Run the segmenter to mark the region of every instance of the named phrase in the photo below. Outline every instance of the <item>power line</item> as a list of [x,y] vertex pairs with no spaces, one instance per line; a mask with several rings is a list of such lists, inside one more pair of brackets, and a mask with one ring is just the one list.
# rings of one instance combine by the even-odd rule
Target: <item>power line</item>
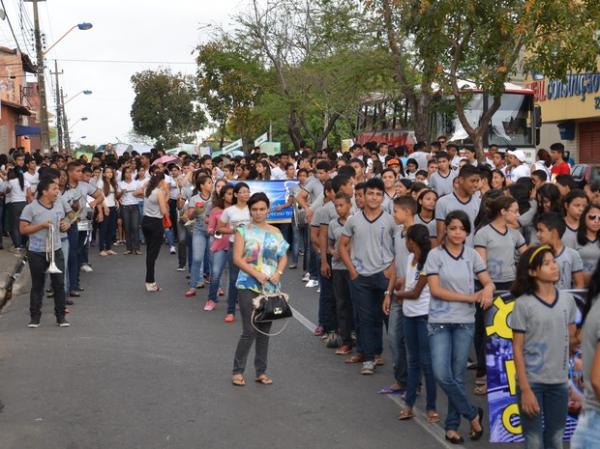
[[[16,36],[11,22],[8,13],[6,13],[6,19],[9,25],[11,32],[16,44],[19,53],[22,53],[20,47],[19,43]],[[1,4],[4,11],[7,12],[6,8],[4,4],[4,0],[0,0],[0,4]]]
[[108,60],[86,59],[60,59],[59,57],[58,62],[71,62],[94,63],[106,63],[129,64],[162,64],[185,65],[196,65],[196,62],[166,61],[155,61],[133,60]]

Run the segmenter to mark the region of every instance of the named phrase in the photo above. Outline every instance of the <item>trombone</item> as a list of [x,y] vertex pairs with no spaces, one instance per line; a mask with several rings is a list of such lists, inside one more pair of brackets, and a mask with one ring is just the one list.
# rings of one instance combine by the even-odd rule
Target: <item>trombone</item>
[[48,233],[46,249],[46,259],[49,264],[48,269],[45,271],[50,274],[59,274],[63,272],[56,266],[55,259],[55,232],[56,232],[54,224],[51,224],[48,229]]

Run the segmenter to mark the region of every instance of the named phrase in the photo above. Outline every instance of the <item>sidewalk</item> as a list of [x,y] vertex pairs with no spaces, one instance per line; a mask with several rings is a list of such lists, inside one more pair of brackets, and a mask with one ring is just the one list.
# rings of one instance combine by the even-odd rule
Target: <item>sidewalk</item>
[[27,278],[28,270],[22,270],[23,266],[24,252],[20,254],[12,252],[6,248],[12,247],[9,241],[9,239],[4,238],[4,249],[0,250],[0,312],[10,298],[10,293],[15,286],[21,293],[27,282],[27,279],[18,279],[13,283],[15,274],[19,271]]

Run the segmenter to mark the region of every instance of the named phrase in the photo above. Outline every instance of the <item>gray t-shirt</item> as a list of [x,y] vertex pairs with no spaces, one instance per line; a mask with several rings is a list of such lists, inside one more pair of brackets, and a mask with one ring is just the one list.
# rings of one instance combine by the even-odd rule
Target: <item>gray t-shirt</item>
[[517,250],[525,245],[525,240],[521,233],[513,228],[507,228],[504,234],[499,231],[490,224],[488,224],[475,233],[474,244],[475,248],[485,248],[487,260],[486,263],[488,272],[493,282],[510,282],[516,280],[516,265],[515,254]]
[[158,193],[160,189],[159,187],[155,187],[152,191],[148,197],[144,196],[144,215],[153,218],[162,218],[163,216],[158,199]]
[[404,229],[404,225],[396,225],[395,229],[394,238],[395,263],[396,267],[396,274],[398,278],[404,278],[406,274],[406,266],[409,254],[410,254],[406,245],[406,241]]
[[[339,255],[339,241],[341,237],[345,225],[340,223],[340,219],[336,217],[328,223],[328,239],[333,245],[335,252]],[[331,266],[331,270],[347,270],[347,268],[341,259],[341,258],[332,257]]]
[[474,225],[475,219],[479,212],[481,199],[479,197],[473,196],[466,202],[459,200],[455,193],[452,193],[442,197],[437,201],[435,211],[435,217],[437,221],[444,221],[449,212],[460,210],[465,212],[469,218],[471,225],[471,233],[467,236],[465,244],[470,247],[473,247],[473,235],[475,227]]
[[387,192],[384,192],[384,197],[382,205],[382,209],[391,215],[393,215],[393,202],[395,197],[394,196],[390,196]]
[[319,217],[319,225],[329,225],[330,222],[335,219],[338,218],[338,214],[335,209],[335,204],[333,201],[329,201],[320,209],[321,213]]
[[584,245],[577,244],[576,250],[581,258],[583,263],[583,271],[589,273],[593,273],[600,258],[600,243],[597,239],[593,241],[589,241]]
[[[58,250],[62,248],[59,226],[61,221],[65,216],[65,212],[64,207],[61,201],[56,201],[51,208],[44,207],[37,199],[26,205],[19,220],[35,225],[50,221],[54,224],[54,249]],[[49,230],[44,228],[34,233],[29,235],[28,246],[29,251],[41,253],[45,253],[47,249],[48,235]]]
[[[537,200],[533,199],[529,201],[530,207],[527,211],[520,215],[518,219],[518,223],[523,227],[525,227],[533,225],[533,221],[535,216],[537,212]],[[533,232],[535,235],[535,230]]]
[[420,216],[419,214],[415,214],[414,217],[414,223],[417,224],[422,224],[426,226],[429,232],[430,238],[433,239],[437,237],[437,223],[434,217],[431,220],[427,221]]
[[309,196],[308,201],[309,204],[315,201],[319,195],[323,194],[324,186],[322,182],[314,176],[310,176],[306,181],[304,186],[304,190],[307,191]]
[[567,247],[575,249],[577,246],[577,229],[573,229],[567,225],[564,233],[561,239],[564,245]]
[[390,266],[394,260],[394,233],[396,226],[394,220],[388,213],[381,211],[380,215],[372,221],[368,219],[363,210],[350,217],[346,223],[342,234],[352,238],[351,249],[351,259],[354,266],[359,274],[365,276],[369,276],[383,271]]
[[454,180],[457,176],[457,172],[451,169],[446,177],[445,177],[438,172],[432,174],[429,180],[429,187],[437,193],[439,197],[453,193],[453,186]]
[[220,218],[221,222],[230,224],[230,229],[232,230],[232,234],[230,236],[230,242],[234,241],[235,234],[234,233],[236,229],[241,226],[245,226],[251,222],[250,215],[248,207],[240,208],[235,205],[232,205],[224,210]]
[[600,402],[596,396],[591,381],[591,374],[593,363],[600,338],[600,296],[597,296],[593,301],[592,307],[588,314],[584,323],[581,338],[581,351],[583,359],[583,376],[585,387],[584,409],[591,409],[600,414]]
[[[486,271],[485,264],[478,253],[472,247],[464,246],[463,251],[457,258],[451,255],[443,245],[431,250],[427,258],[424,271],[429,276],[438,275],[440,286],[445,289],[469,295],[474,294],[474,282],[478,274]],[[438,298],[431,293],[429,323],[451,323],[466,324],[475,322],[475,303],[448,301]]]
[[569,338],[568,325],[576,323],[577,307],[574,299],[570,293],[557,290],[557,297],[553,304],[546,303],[536,295],[523,295],[517,298],[512,312],[509,318],[509,324],[514,332],[525,333],[523,352],[528,382],[533,383],[558,384],[567,382],[569,366]]
[[[190,198],[187,205],[187,208],[194,208],[195,210],[193,215],[195,219],[193,230],[196,231],[207,231],[207,224],[205,220],[210,214],[212,207],[212,198],[210,195],[208,199],[204,198],[198,193]],[[202,206],[198,205],[202,202]]]
[[583,263],[577,251],[571,248],[564,246],[562,251],[556,255],[556,261],[560,270],[560,278],[556,286],[560,290],[567,290],[572,288],[572,274],[584,271],[583,270]]

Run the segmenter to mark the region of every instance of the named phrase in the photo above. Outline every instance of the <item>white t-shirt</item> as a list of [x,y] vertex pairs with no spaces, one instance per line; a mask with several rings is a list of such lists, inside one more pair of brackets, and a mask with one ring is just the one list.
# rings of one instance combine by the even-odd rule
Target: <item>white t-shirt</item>
[[287,179],[285,172],[278,166],[276,166],[271,169],[271,179],[274,180],[283,180]]
[[[109,207],[114,207],[116,206],[114,189],[111,184],[109,187],[109,191],[108,195],[105,195],[105,199],[104,203]],[[96,186],[98,190],[100,190],[104,195],[104,181],[101,179],[99,179]]]
[[[402,301],[402,306],[403,314],[408,317],[413,317],[425,315],[428,315],[430,303],[430,291],[428,285],[426,284],[417,300],[408,300],[406,299]],[[407,260],[406,267],[405,290],[409,291],[413,290],[421,276],[425,276],[425,274],[417,270],[417,266],[413,264],[414,254],[410,253]]]
[[427,170],[428,158],[429,160],[430,155],[429,153],[421,151],[416,151],[409,155],[409,159],[411,158],[415,159],[418,165],[417,171],[418,170]]
[[[240,226],[244,226],[250,223],[250,216],[248,207],[241,209],[236,206],[237,205],[232,205],[224,210],[219,220],[224,223],[229,223],[232,231],[235,232],[235,229]],[[230,242],[233,242],[235,234],[233,232],[230,236]]]
[[518,166],[513,168],[507,176],[507,178],[511,180],[514,184],[517,180],[523,177],[529,177],[530,175],[530,169],[528,165],[526,164],[521,164]]
[[30,185],[30,189],[35,195],[37,188],[38,183],[39,185],[39,172],[37,171],[32,175],[31,173],[27,172],[24,173],[24,180]]
[[141,186],[140,182],[136,180],[131,180],[131,182],[121,181],[118,184],[118,188],[122,193],[121,199],[120,201],[123,206],[137,205],[140,199],[132,194]]
[[25,179],[24,184],[24,188],[22,189],[20,184],[18,178],[14,178],[7,182],[11,190],[6,196],[6,203],[10,203],[25,202],[27,201],[26,193],[30,186],[29,184]]

